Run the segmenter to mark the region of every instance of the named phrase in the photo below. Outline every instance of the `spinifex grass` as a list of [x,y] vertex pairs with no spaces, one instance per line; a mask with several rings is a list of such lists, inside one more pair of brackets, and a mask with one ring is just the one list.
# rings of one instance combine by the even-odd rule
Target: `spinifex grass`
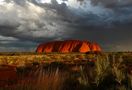
[[[83,54],[79,55],[72,55],[68,54],[68,55],[63,54],[56,57],[55,55],[51,54],[46,56],[47,58],[47,56],[52,59],[53,58],[59,60],[52,62],[54,63],[44,63],[40,64],[39,60],[37,63],[34,59],[33,67],[31,64],[33,64],[29,62],[24,63],[24,65],[20,65],[21,68],[17,69],[18,79],[18,83],[17,81],[16,85],[4,87],[3,86],[2,90],[131,90],[132,88],[132,76],[131,65],[132,63],[128,63],[126,56],[126,54],[118,54],[114,53],[112,54],[107,53],[109,54],[104,53],[106,54],[92,54],[88,55]],[[31,68],[26,68],[24,67],[31,66]],[[129,55],[129,62],[131,60]],[[65,61],[61,60],[62,59],[66,59]],[[94,62],[90,60],[94,59]],[[68,63],[66,60],[69,60]],[[62,56],[63,58],[60,57]]]
[[[18,82],[20,83],[16,85],[14,90],[81,90],[81,84],[79,84],[79,82],[76,76],[77,75],[74,75],[76,73],[72,73],[73,75],[72,74],[71,76],[71,72],[59,70],[59,68],[56,68],[56,70],[53,69],[53,71],[50,67],[50,69],[45,71],[45,69],[44,71],[42,67],[38,69],[36,70],[38,71],[32,72],[25,78],[24,76],[24,78],[22,77],[20,82]],[[8,89],[9,90],[12,88]]]
[[19,75],[19,80],[17,84],[15,86],[9,87],[5,87],[0,89],[1,90],[1,89],[4,90],[2,89],[7,90],[62,90],[64,81],[68,78],[68,76],[67,72],[60,72],[58,68],[55,69],[57,70],[51,71],[53,70],[49,71],[45,71],[44,72],[43,67],[39,67],[41,68],[36,69],[38,70],[32,71],[25,76],[24,74],[20,76]]

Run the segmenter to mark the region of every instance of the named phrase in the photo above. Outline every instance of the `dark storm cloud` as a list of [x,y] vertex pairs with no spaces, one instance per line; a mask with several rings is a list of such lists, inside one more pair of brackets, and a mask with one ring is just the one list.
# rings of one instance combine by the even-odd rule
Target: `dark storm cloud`
[[104,49],[105,50],[132,50],[132,48],[129,46],[132,45],[130,42],[132,38],[131,34],[132,25],[131,27],[132,21],[132,1],[130,0],[76,0],[61,0],[65,2],[60,4],[55,0],[51,0],[51,3],[42,3],[41,0],[2,0],[6,2],[0,4],[0,50],[6,50],[12,48],[12,50],[20,50],[25,48],[30,50],[34,48],[39,43],[53,40],[74,39],[78,39],[94,41],[99,43]]
[[124,25],[124,23],[121,27],[121,25],[117,26],[119,25],[110,28],[106,28],[104,25],[103,29],[101,25],[101,27],[97,26],[99,27],[89,26],[81,27],[79,28],[83,30],[83,32],[78,29],[75,33],[74,36],[74,38],[78,39],[79,38],[83,40],[83,39],[87,39],[93,42],[95,42],[95,41],[99,43],[104,49],[105,47],[105,50],[110,51],[114,50],[119,51],[125,50],[128,51],[132,49],[131,47],[132,43],[131,41],[132,37],[131,35],[132,31],[131,32],[132,28],[130,25],[132,24],[132,23],[130,24],[128,24]]
[[100,4],[108,8],[113,8],[118,7],[116,8],[121,7],[131,6],[132,4],[132,0],[91,0],[92,4],[96,5]]
[[[68,16],[66,20],[64,17],[64,16],[68,15],[69,10],[68,12],[67,6],[63,3],[64,4],[58,4],[55,0],[51,2],[53,3],[48,4],[44,4],[40,3],[40,5],[37,1],[29,0],[6,0],[5,2],[0,5],[0,36],[3,36],[8,38],[9,37],[17,38],[19,40],[15,41],[9,40],[1,41],[2,38],[0,38],[1,49],[1,51],[4,45],[6,47],[3,49],[7,50],[7,47],[9,50],[13,50],[11,49],[12,47],[14,51],[15,47],[16,47],[17,51],[19,48],[21,51],[21,46],[25,47],[25,51],[26,49],[26,45],[29,49],[29,44],[30,44],[34,46],[34,45],[38,45],[38,43],[47,41],[56,40],[57,40],[69,37],[70,33],[69,34],[68,30],[71,30],[72,27],[70,27],[68,28],[69,25],[68,25],[70,21],[67,19],[69,18]],[[68,29],[67,31],[65,30]],[[69,31],[71,32],[73,31]],[[28,42],[26,43],[24,42]],[[9,48],[10,46],[11,48]]]

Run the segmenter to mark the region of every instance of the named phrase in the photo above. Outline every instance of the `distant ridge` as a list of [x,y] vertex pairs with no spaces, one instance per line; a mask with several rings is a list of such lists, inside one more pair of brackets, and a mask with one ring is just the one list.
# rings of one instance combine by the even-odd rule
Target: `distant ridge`
[[96,43],[90,43],[89,41],[83,40],[66,40],[62,41],[55,41],[39,44],[41,45],[38,45],[36,52],[42,53],[43,52],[49,53],[52,52],[60,52],[64,53],[73,52],[82,52],[83,53],[88,52],[92,52],[90,51],[95,52],[101,52],[101,50],[100,46]]

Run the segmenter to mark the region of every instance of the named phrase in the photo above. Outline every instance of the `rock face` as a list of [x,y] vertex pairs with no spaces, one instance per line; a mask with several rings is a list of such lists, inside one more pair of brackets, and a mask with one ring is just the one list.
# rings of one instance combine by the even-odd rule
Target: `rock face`
[[100,46],[96,43],[91,43],[87,41],[73,40],[67,40],[63,41],[56,41],[45,43],[40,44],[37,48],[36,52],[40,52],[38,53],[44,52],[48,52],[46,53],[51,52],[60,52],[64,53],[73,52],[82,52],[83,53],[92,51],[95,52],[100,52],[101,50]]

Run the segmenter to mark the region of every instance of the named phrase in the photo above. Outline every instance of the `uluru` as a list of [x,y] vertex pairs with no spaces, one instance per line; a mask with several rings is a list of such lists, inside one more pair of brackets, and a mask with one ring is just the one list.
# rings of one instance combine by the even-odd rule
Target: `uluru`
[[80,40],[66,40],[62,41],[55,41],[44,43],[39,44],[36,50],[36,52],[42,53],[43,52],[49,53],[52,52],[60,52],[64,53],[73,52],[79,52],[83,53],[90,52],[101,52],[101,47],[96,43],[89,43],[91,42],[84,40],[86,41]]

